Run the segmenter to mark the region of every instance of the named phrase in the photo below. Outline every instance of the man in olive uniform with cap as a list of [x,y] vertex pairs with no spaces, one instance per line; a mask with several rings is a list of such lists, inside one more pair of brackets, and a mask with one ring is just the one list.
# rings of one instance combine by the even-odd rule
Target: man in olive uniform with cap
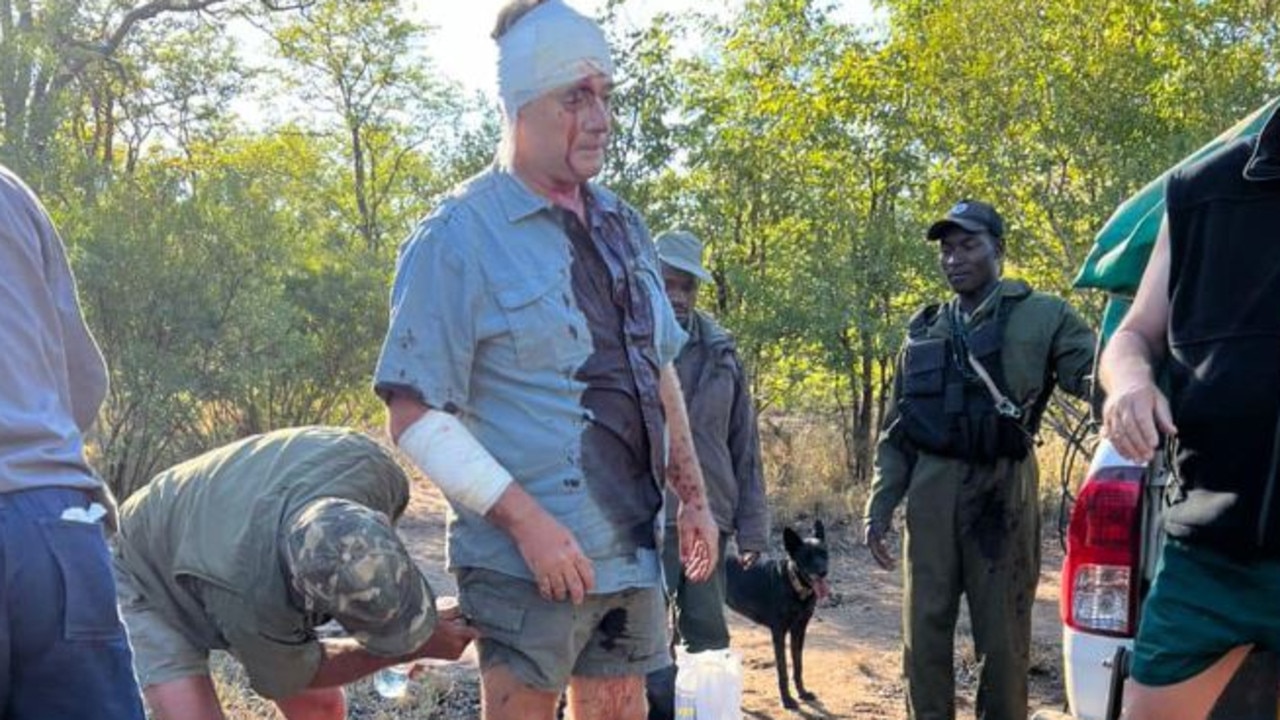
[[[209,672],[209,651],[227,650],[243,664],[253,690],[273,700],[288,720],[336,720],[347,717],[341,686],[390,665],[426,657],[456,659],[475,634],[457,614],[435,613],[432,591],[392,529],[409,502],[409,478],[383,448],[365,436],[344,429],[308,427],[257,435],[212,451],[161,473],[121,507],[116,569],[120,605],[135,651],[135,667],[147,702],[157,720],[219,720],[224,717]],[[318,639],[314,628],[333,619],[343,626],[352,639]]]
[[895,564],[884,542],[895,507],[907,498],[904,549],[904,667],[909,715],[916,720],[949,720],[955,717],[953,654],[955,629],[961,594],[967,599],[980,673],[975,715],[982,720],[1026,720],[1031,620],[1040,563],[1040,518],[1037,465],[1032,445],[1042,412],[1054,386],[1084,398],[1094,353],[1095,335],[1063,299],[1032,290],[1024,281],[1001,279],[1005,242],[1005,223],[993,207],[979,201],[961,201],[927,231],[927,238],[939,242],[939,264],[955,296],[946,303],[925,307],[911,320],[877,449],[876,470],[865,514],[865,539],[876,561],[887,570]]

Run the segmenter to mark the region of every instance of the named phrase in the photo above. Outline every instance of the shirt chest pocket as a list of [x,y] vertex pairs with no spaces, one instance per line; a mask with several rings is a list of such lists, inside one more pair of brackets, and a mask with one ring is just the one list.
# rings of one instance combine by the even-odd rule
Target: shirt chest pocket
[[1002,352],[1002,364],[1008,392],[1016,402],[1022,403],[1039,394],[1047,382],[1051,382],[1053,370],[1052,343],[1051,338],[1038,335],[1032,336],[1017,335],[1007,337]]
[[569,288],[559,275],[523,278],[519,283],[500,288],[494,295],[503,314],[518,364],[525,369],[549,369],[561,372],[571,372],[583,363],[590,351],[590,336],[585,320],[573,304]]

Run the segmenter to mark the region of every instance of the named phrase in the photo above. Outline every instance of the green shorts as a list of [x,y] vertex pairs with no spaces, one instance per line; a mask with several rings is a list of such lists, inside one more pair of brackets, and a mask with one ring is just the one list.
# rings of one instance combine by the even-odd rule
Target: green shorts
[[1210,549],[1170,538],[1164,545],[1152,587],[1143,607],[1131,665],[1131,676],[1137,682],[1150,687],[1173,685],[1200,674],[1233,648],[1248,644],[1271,650],[1280,650],[1280,560],[1239,561]]
[[477,645],[481,670],[502,665],[527,686],[547,692],[561,692],[572,676],[597,677],[642,676],[671,664],[665,614],[665,599],[661,587],[635,588],[609,594],[589,595],[579,607],[568,601],[555,602],[542,599],[534,582],[477,567],[457,570],[460,609],[480,633]]

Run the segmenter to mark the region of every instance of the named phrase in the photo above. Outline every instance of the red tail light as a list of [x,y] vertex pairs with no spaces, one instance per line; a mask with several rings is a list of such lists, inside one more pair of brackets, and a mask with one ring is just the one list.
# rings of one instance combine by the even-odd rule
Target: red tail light
[[1078,630],[1111,636],[1132,637],[1136,629],[1137,593],[1140,580],[1141,514],[1141,496],[1144,467],[1101,467],[1087,479],[1073,508],[1068,531],[1067,550],[1062,577],[1061,614],[1064,623]]

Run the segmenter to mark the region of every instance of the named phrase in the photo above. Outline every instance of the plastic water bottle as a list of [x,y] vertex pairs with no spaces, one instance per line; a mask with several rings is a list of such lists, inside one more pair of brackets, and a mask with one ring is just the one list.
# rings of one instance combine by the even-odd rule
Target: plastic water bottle
[[688,660],[688,655],[678,648],[677,653],[677,671],[675,684],[674,717],[678,720],[694,720],[697,716],[698,684],[698,674]]
[[675,717],[679,720],[737,720],[741,718],[741,700],[743,685],[741,658],[737,652],[730,650],[722,650],[688,653],[677,647],[677,671],[675,691]]
[[740,654],[730,650],[719,650],[701,653],[700,674],[697,687],[696,718],[700,720],[740,720],[743,680]]
[[[398,699],[404,697],[407,692],[411,673],[415,666],[422,664],[430,664],[430,660],[419,660],[386,667],[376,672],[373,677],[374,690],[384,699]],[[440,596],[435,599],[435,606],[438,613],[450,613],[455,612],[459,605],[458,599],[453,596]]]
[[398,699],[405,696],[409,682],[409,675],[414,663],[404,663],[384,668],[375,673],[373,681],[376,692],[385,699]]

